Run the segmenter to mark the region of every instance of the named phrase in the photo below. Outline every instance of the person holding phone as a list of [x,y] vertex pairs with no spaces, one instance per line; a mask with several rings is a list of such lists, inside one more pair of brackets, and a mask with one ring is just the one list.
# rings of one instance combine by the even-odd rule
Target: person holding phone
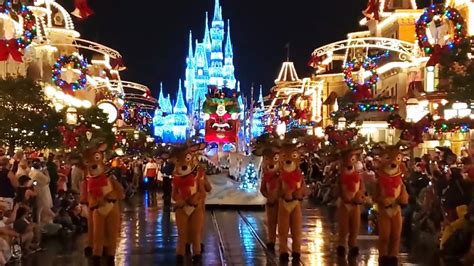
[[50,179],[45,169],[43,164],[37,159],[35,159],[32,165],[32,169],[29,175],[34,185],[36,180],[35,190],[37,195],[36,198],[37,213],[36,217],[37,219],[37,223],[41,225],[42,222],[46,216],[54,216],[51,209],[53,206],[52,202],[52,198],[49,185]]

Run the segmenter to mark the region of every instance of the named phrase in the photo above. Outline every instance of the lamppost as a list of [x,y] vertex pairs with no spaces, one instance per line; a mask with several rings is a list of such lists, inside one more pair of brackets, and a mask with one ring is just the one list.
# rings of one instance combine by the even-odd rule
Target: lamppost
[[66,123],[70,125],[76,125],[78,121],[78,118],[77,109],[73,107],[69,107],[66,112]]

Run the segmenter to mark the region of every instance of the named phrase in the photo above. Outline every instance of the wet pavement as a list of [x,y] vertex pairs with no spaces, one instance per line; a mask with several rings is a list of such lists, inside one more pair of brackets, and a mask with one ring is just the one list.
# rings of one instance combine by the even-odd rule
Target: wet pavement
[[[278,256],[267,251],[265,247],[266,238],[265,221],[263,209],[234,208],[230,209],[208,207],[205,225],[203,265],[279,265]],[[121,238],[118,247],[116,261],[116,265],[175,265],[175,250],[177,238],[174,213],[164,210],[161,196],[152,192],[137,196],[128,202],[124,202]],[[335,226],[330,220],[326,208],[318,207],[308,202],[304,202],[304,226],[301,265],[346,265],[344,261],[338,261],[335,252]],[[82,252],[84,240],[84,236],[74,238],[50,239],[45,240],[46,251],[29,256],[21,265],[41,266],[58,265],[84,266],[89,264]],[[403,247],[401,257],[402,265],[459,265],[454,262],[440,263],[438,257],[434,255],[432,241],[426,240],[422,241],[412,241],[410,251]],[[377,265],[378,255],[376,247],[376,236],[368,235],[363,228],[358,240],[362,252],[355,265]],[[422,237],[418,234],[411,234],[418,239]],[[192,265],[189,257],[186,265]]]

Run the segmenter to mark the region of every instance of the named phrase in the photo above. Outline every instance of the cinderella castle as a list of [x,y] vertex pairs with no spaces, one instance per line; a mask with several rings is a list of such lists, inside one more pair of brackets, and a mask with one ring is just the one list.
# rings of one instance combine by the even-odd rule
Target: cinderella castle
[[[197,39],[194,45],[192,33],[190,31],[189,40],[189,49],[186,61],[185,79],[184,84],[185,92],[183,92],[181,79],[179,82],[176,98],[173,106],[170,95],[165,96],[163,93],[163,87],[160,88],[159,101],[159,108],[155,111],[154,122],[154,134],[164,142],[168,143],[179,142],[183,142],[186,138],[200,133],[203,134],[204,126],[204,122],[201,116],[201,109],[208,93],[208,86],[212,85],[220,87],[226,87],[240,91],[240,83],[235,79],[233,60],[233,49],[230,34],[230,21],[224,22],[222,15],[222,8],[218,0],[215,0],[214,15],[210,25],[206,11],[204,39],[200,43]],[[239,96],[239,103],[242,111],[241,118],[243,121],[245,112],[242,96]]]

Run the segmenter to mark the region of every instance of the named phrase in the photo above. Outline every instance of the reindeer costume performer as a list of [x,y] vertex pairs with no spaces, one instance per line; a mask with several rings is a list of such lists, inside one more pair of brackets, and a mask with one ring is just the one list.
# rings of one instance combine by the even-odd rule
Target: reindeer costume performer
[[268,238],[267,247],[272,253],[275,249],[279,204],[279,185],[280,181],[279,162],[279,151],[276,139],[271,136],[262,135],[257,141],[253,154],[257,156],[263,156],[263,160],[262,167],[263,177],[261,182],[260,191],[267,200],[265,207],[267,222]]
[[291,230],[292,240],[292,261],[296,263],[300,261],[301,249],[302,221],[302,215],[301,202],[309,193],[304,180],[304,176],[300,168],[300,163],[302,155],[308,150],[305,145],[301,146],[297,144],[292,144],[298,142],[296,138],[292,138],[287,135],[286,140],[290,141],[290,143],[283,144],[279,151],[280,186],[279,191],[280,196],[278,210],[278,228],[279,242],[280,262],[289,262],[288,245],[288,231]]
[[334,149],[332,153],[340,158],[339,164],[338,195],[339,193],[337,214],[338,226],[338,242],[337,253],[340,258],[346,256],[346,243],[349,247],[349,258],[353,258],[357,256],[359,252],[357,245],[357,237],[359,233],[361,216],[361,205],[363,204],[365,191],[361,178],[355,166],[359,159],[362,149],[358,142],[357,129],[336,130],[330,127],[325,130],[332,149]]
[[400,166],[402,162],[402,153],[399,146],[388,146],[383,148],[379,151],[380,155],[380,169],[376,172],[378,181],[376,192],[374,199],[378,206],[378,219],[379,241],[378,246],[380,258],[379,261],[380,265],[398,265],[398,258],[403,219],[401,212],[401,205],[406,205],[408,202],[408,195],[403,180],[403,175]]
[[119,182],[112,176],[105,175],[106,168],[104,162],[104,152],[107,146],[106,144],[102,144],[97,147],[87,149],[83,154],[88,173],[87,179],[83,182],[83,187],[81,193],[81,201],[87,204],[89,208],[89,233],[89,245],[91,245],[93,258],[93,265],[101,265],[101,256],[105,253],[107,261],[107,265],[115,265],[114,259],[120,230],[120,208],[118,202],[125,197],[123,189]]
[[172,197],[175,202],[176,223],[178,232],[178,240],[176,253],[178,265],[184,263],[184,257],[186,249],[186,243],[189,236],[191,242],[193,254],[193,262],[199,262],[202,260],[201,249],[201,243],[202,229],[204,221],[204,208],[206,193],[206,189],[205,170],[199,166],[198,154],[206,147],[206,143],[194,144],[188,143],[183,146],[177,147],[169,152],[161,155],[162,159],[167,159],[173,162],[175,166],[173,174],[173,180]]

